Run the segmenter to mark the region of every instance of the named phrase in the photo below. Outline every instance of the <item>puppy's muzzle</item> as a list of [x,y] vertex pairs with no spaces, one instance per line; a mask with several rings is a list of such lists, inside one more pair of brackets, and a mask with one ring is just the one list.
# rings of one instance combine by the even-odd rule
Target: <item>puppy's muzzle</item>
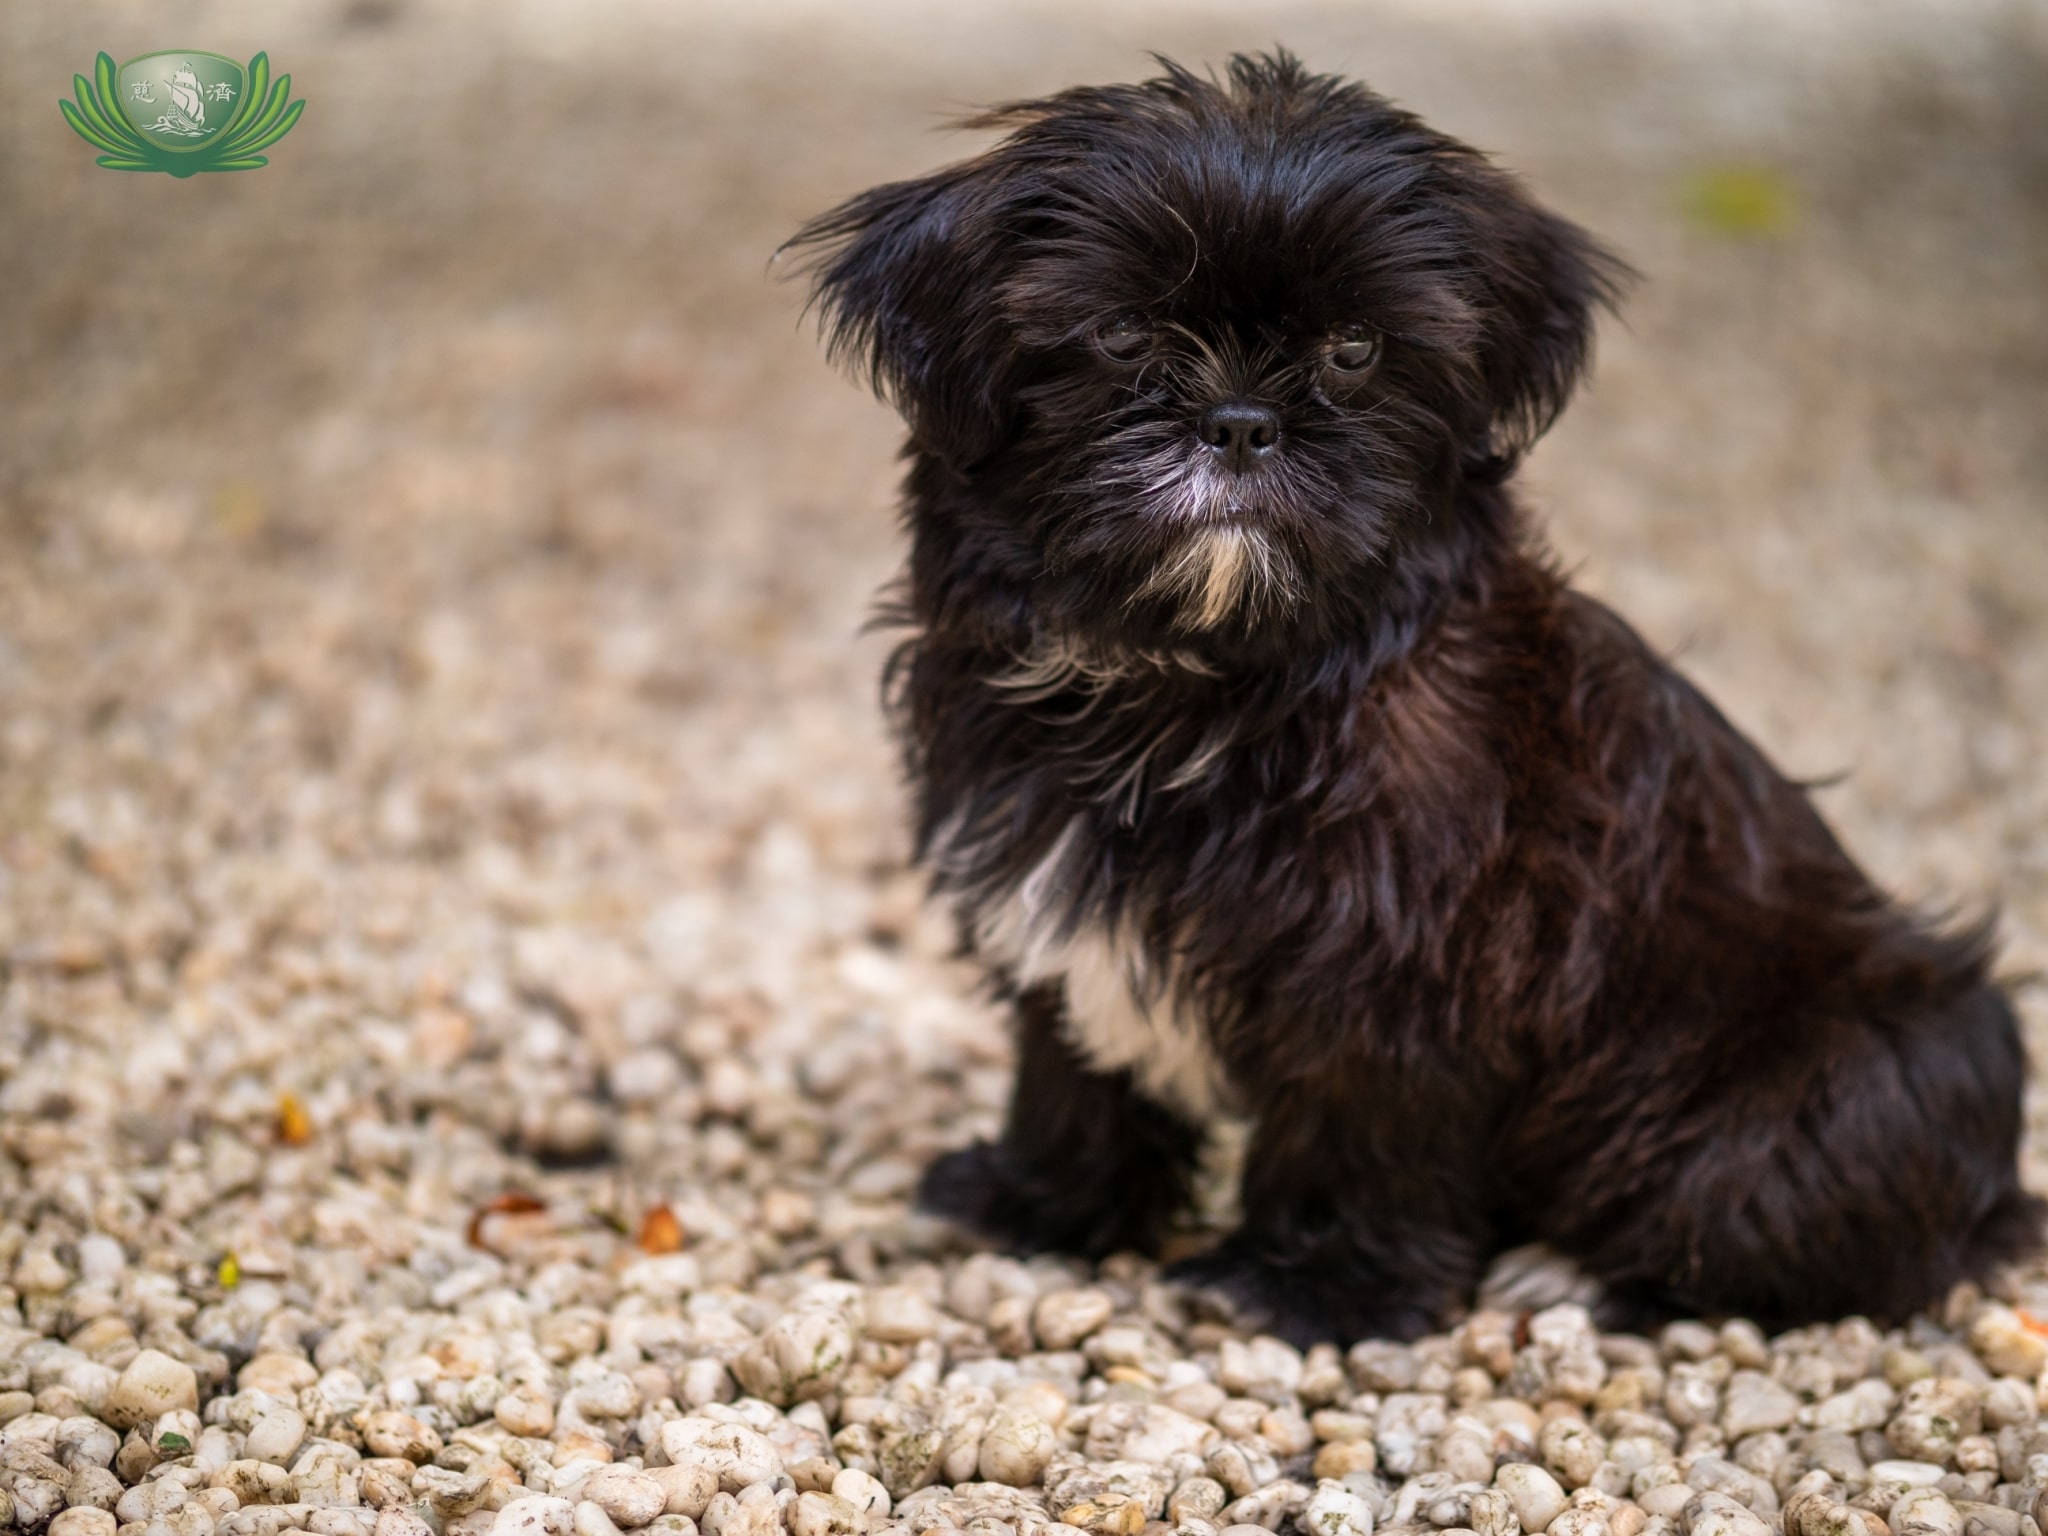
[[1233,471],[1244,472],[1271,453],[1278,443],[1280,432],[1279,417],[1271,409],[1244,399],[1230,399],[1218,402],[1207,409],[1197,421],[1197,434],[1202,443]]

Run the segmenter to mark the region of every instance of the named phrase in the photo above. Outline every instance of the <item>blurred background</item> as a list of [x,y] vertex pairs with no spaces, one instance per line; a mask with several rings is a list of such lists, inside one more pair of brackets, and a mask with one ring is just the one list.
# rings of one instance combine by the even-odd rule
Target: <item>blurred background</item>
[[[977,104],[1148,72],[1148,49],[1196,64],[1281,42],[1321,69],[1352,73],[1500,157],[1644,272],[1590,384],[1525,475],[1564,558],[1800,777],[1884,883],[1973,913],[2000,903],[2008,972],[2048,968],[2048,7],[2001,0],[1821,0],[1647,5],[1616,0],[1390,0],[1300,5],[593,0],[9,0],[0,24],[0,1148],[46,1198],[176,1216],[165,1243],[384,1242],[378,1200],[436,1229],[510,1178],[596,1160],[611,1171],[572,1187],[625,1222],[659,1196],[697,1232],[756,1218],[753,1246],[842,1238],[900,1198],[923,1157],[993,1120],[1008,1047],[905,870],[901,792],[874,698],[884,639],[859,628],[896,561],[894,417],[828,368],[770,253],[803,218],[855,191],[974,151],[946,122]],[[102,171],[56,111],[74,72],[172,45],[271,59],[309,106],[264,170],[183,180]],[[2022,975],[2022,1008],[2043,1043],[2048,993]],[[14,1206],[9,1244],[47,1217]]]

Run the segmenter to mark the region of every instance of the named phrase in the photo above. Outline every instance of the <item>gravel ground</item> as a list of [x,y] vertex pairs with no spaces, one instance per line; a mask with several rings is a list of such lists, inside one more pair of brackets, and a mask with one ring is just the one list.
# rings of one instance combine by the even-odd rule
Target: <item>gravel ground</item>
[[[2048,1468],[2048,1272],[2012,1274],[1890,1334],[1857,1320],[1767,1340],[1742,1320],[1603,1338],[1576,1309],[1477,1311],[1447,1337],[1302,1354],[1193,1313],[1137,1259],[1084,1268],[966,1252],[902,1203],[925,1158],[997,1123],[1008,1046],[905,868],[899,792],[872,698],[883,639],[857,634],[870,592],[892,569],[893,420],[826,370],[763,258],[805,213],[965,148],[927,130],[964,104],[1139,71],[1146,46],[1200,59],[1282,38],[1319,64],[1355,70],[1527,170],[1550,199],[1614,239],[1650,277],[1530,479],[1568,557],[1800,775],[1848,774],[1823,803],[1877,873],[1917,897],[2003,905],[2006,955],[2037,1048],[2047,1020],[2048,822],[2048,447],[2048,17],[2026,5],[1536,6],[1525,0],[1236,11],[1074,5],[703,8],[399,0],[281,6],[88,1],[0,15],[0,805],[0,1523],[67,1536],[615,1536],[837,1536],[956,1527],[1019,1536],[1055,1521],[1114,1536],[1471,1531],[1481,1536],[2039,1536]],[[241,55],[266,47],[313,104],[266,171],[183,183],[97,172],[51,101],[101,46],[121,57],[184,41]]]

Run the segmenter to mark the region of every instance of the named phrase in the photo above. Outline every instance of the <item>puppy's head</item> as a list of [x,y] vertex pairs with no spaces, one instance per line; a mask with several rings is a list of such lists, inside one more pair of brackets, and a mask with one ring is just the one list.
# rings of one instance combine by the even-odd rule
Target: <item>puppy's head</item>
[[1146,644],[1206,635],[1220,641],[1358,624],[1416,545],[1448,536],[1461,480],[1501,478],[1562,408],[1587,359],[1593,317],[1625,270],[1579,230],[1535,206],[1512,177],[1358,85],[1314,74],[1284,55],[1234,59],[1223,83],[1172,66],[1145,84],[1077,89],[974,119],[1009,134],[984,155],[920,179],[877,187],[810,223],[791,244],[814,248],[813,276],[834,351],[858,360],[909,421],[913,446],[967,488],[973,526],[947,530],[954,548],[1022,575],[1036,616],[1077,634]]

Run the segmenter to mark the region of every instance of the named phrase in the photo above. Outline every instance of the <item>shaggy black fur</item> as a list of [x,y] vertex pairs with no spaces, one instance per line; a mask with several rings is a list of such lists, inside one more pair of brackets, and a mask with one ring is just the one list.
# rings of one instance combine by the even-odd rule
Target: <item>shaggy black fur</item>
[[[1009,135],[971,162],[864,193],[803,230],[834,351],[859,360],[908,418],[910,559],[891,689],[917,794],[922,849],[1019,1011],[1022,1060],[1008,1130],[933,1167],[925,1203],[1015,1247],[1093,1254],[1157,1244],[1185,1197],[1205,1115],[1227,1107],[1253,1119],[1240,1231],[1181,1268],[1295,1339],[1418,1334],[1467,1301],[1491,1255],[1540,1240],[1602,1283],[1614,1319],[1739,1312],[1777,1326],[1856,1312],[1897,1319],[2035,1242],[2037,1208],[2016,1179],[2023,1058],[2010,1006],[1987,980],[1987,935],[1940,933],[1872,887],[1794,786],[1615,615],[1566,586],[1503,486],[1519,457],[1565,404],[1625,269],[1482,157],[1359,86],[1309,73],[1285,55],[1235,59],[1221,82],[1172,66],[1145,84],[1072,90],[977,119]],[[1082,952],[1113,957],[1122,1012],[1081,983]],[[1214,1059],[1207,1078],[1166,1064],[1193,1039]]]

